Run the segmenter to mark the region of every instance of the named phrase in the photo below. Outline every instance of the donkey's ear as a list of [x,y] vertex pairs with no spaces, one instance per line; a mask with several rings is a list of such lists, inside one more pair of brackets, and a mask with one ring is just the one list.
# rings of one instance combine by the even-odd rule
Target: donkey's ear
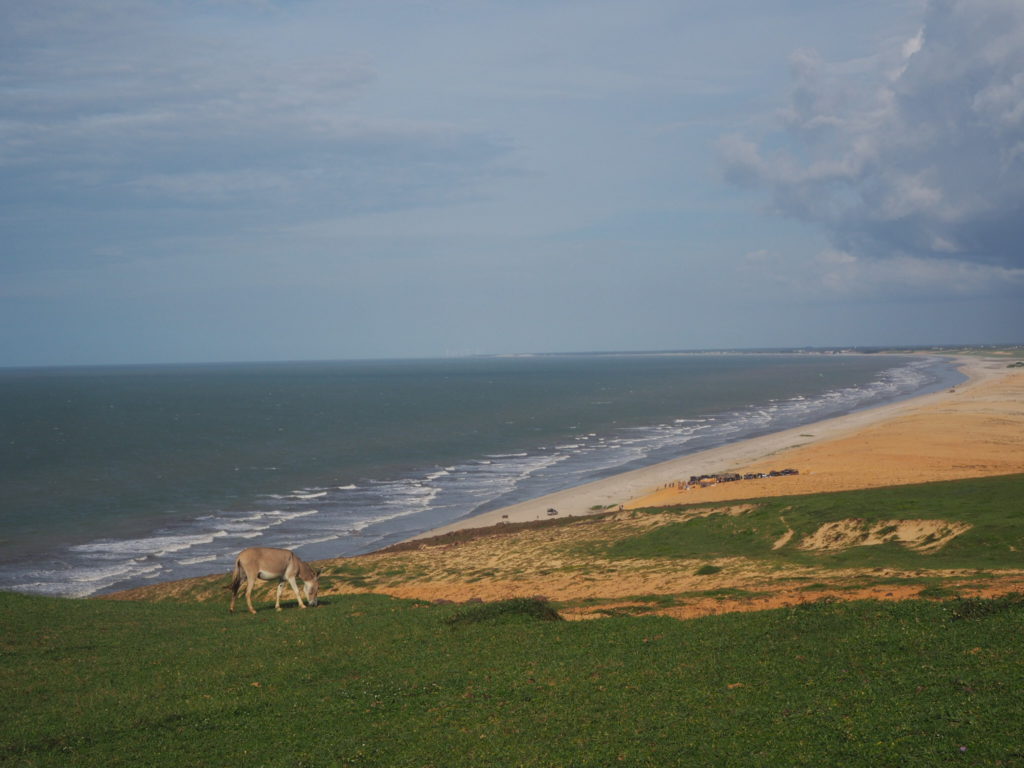
[[315,572],[316,576],[320,576],[323,572],[323,568],[317,568]]

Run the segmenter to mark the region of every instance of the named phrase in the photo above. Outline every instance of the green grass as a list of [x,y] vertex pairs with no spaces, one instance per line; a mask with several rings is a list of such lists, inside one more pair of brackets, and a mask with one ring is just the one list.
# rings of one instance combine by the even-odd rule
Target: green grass
[[760,613],[725,615],[684,622],[655,617],[622,617],[583,622],[537,621],[526,607],[440,606],[368,595],[331,597],[318,609],[229,615],[222,604],[183,605],[59,600],[0,594],[0,764],[15,766],[672,766],[863,766],[1024,765],[1020,725],[1024,720],[1023,600],[820,604]]
[[[1001,477],[760,500],[754,510],[741,516],[713,515],[663,526],[593,551],[614,558],[687,558],[745,556],[763,560],[842,568],[898,567],[907,569],[964,568],[978,569],[1019,568],[1024,560],[1024,517],[1021,513],[1024,496],[1024,474]],[[857,547],[831,552],[802,551],[797,546],[802,537],[813,533],[823,523],[851,518],[872,521],[911,519],[933,519],[971,523],[973,527],[932,555],[912,550],[897,543]],[[772,546],[790,527],[796,532],[787,545],[775,551]]]
[[[740,599],[754,594],[734,588],[628,598],[634,605],[607,606],[601,621],[559,622],[558,607],[540,599],[440,605],[369,595],[326,596],[317,609],[275,612],[266,600],[257,615],[227,614],[227,593],[216,603],[61,600],[0,593],[0,766],[467,766],[1024,766],[1024,645],[1024,597],[958,599],[934,568],[967,568],[983,584],[996,568],[1020,568],[1024,548],[1023,475],[1001,478],[760,501],[751,513],[735,517],[717,515],[663,526],[617,542],[587,545],[593,553],[616,558],[717,558],[743,555],[771,562],[865,568],[846,588],[913,581],[932,599],[893,603],[828,601],[772,611],[714,616],[684,622],[643,613],[701,598]],[[922,554],[894,544],[827,553],[801,552],[795,543],[824,522],[846,518],[874,521],[923,518],[970,522],[973,527],[935,554]],[[332,566],[332,583],[356,585],[409,577],[412,565],[377,574],[354,560]],[[819,570],[813,578],[786,579],[809,590],[830,586]],[[875,567],[911,570],[912,576],[895,580]],[[771,549],[789,526],[797,532],[786,547]],[[713,575],[710,561],[695,572]]]

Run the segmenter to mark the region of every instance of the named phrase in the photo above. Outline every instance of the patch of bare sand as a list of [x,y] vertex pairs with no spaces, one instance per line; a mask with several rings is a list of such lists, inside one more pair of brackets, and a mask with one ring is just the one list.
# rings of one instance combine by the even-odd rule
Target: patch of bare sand
[[[778,550],[785,546],[792,538],[795,534],[795,532],[785,520],[784,516],[780,515],[780,522],[787,527],[787,531],[774,542],[772,546],[772,550]],[[790,509],[790,506],[785,509]]]
[[886,520],[869,523],[864,520],[851,518],[822,524],[814,533],[803,538],[798,545],[799,550],[836,551],[858,546],[872,546],[891,542],[926,553],[936,552],[957,536],[973,527],[967,523],[938,520]]

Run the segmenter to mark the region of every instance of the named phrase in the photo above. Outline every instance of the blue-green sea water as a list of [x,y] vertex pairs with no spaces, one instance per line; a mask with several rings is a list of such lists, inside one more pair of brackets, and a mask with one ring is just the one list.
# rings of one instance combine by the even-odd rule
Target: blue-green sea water
[[292,547],[308,559],[363,553],[466,516],[712,446],[944,387],[960,380],[948,362],[935,358],[903,358],[879,355],[742,355],[582,355],[421,360],[0,370],[0,589],[79,596],[229,569],[238,550],[251,545]]

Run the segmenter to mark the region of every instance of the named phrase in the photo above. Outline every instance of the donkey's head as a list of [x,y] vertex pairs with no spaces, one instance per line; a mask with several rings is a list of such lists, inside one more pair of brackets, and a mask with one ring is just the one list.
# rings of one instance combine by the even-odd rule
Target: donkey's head
[[307,601],[310,606],[316,606],[318,602],[319,579],[321,571],[320,569],[312,570],[312,577],[304,581],[304,590]]

